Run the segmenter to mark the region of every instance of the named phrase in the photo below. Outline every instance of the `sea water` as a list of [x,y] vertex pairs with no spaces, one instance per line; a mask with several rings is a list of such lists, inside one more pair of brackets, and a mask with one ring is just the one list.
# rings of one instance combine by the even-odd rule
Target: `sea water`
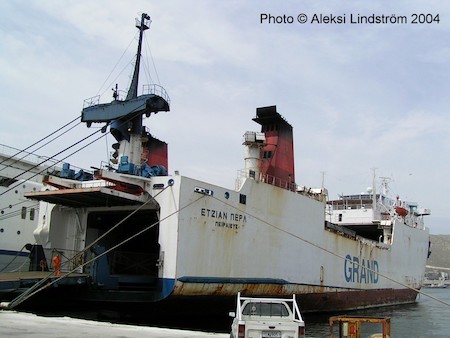
[[[450,338],[450,307],[424,295],[429,295],[450,305],[450,288],[446,289],[432,288],[424,288],[416,303],[403,305],[386,307],[355,311],[344,313],[330,314],[334,315],[364,316],[383,317],[391,317],[391,337],[400,338]],[[329,337],[329,331],[328,316],[305,316],[306,326],[306,336],[316,338]],[[381,330],[376,330],[376,332],[381,332]]]
[[[139,322],[139,326],[103,323],[99,321],[84,321],[66,317],[67,315],[75,318],[86,317],[86,311],[82,317],[79,313],[71,314],[53,313],[51,317],[39,315],[32,315],[24,313],[17,313],[17,316],[0,311],[0,336],[17,337],[94,337],[150,337],[154,338],[165,337],[190,337],[197,338],[211,336],[218,338],[229,337],[229,324],[217,326],[211,323],[202,328],[201,333],[187,327],[189,323],[166,323],[165,327],[176,327],[184,329],[184,331],[154,328],[155,324]],[[306,337],[311,338],[329,337],[329,327],[328,320],[330,316],[341,315],[356,316],[391,317],[391,337],[398,338],[450,338],[450,306],[437,301],[424,295],[420,295],[416,303],[411,304],[355,311],[344,313],[332,313],[325,315],[305,315],[306,331]],[[422,292],[450,305],[450,289],[430,289],[422,289]],[[379,325],[376,330],[363,331],[362,338],[367,338],[370,334],[381,332]],[[111,319],[107,321],[113,323],[124,322]],[[204,318],[198,318],[199,322],[204,322]],[[131,319],[127,324],[132,324]]]

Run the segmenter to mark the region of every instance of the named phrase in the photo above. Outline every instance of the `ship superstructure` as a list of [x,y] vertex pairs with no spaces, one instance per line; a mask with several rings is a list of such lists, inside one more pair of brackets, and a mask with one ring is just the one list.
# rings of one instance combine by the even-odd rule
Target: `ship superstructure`
[[364,193],[348,195],[342,195],[336,200],[331,200],[328,204],[329,208],[328,212],[329,216],[327,219],[329,223],[337,225],[350,236],[359,236],[383,243],[388,244],[392,244],[394,224],[399,222],[410,227],[425,230],[424,216],[430,215],[431,211],[427,208],[419,208],[418,203],[414,202],[404,201],[398,196],[392,198],[389,194],[389,178],[383,177],[381,183],[381,189],[380,193],[376,193],[375,178],[374,176],[374,186],[370,188]]

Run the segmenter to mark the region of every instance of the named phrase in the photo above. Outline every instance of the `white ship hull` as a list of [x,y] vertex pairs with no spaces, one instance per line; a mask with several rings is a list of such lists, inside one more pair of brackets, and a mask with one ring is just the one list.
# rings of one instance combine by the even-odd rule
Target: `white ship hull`
[[[389,245],[363,238],[351,238],[330,228],[325,218],[325,203],[314,198],[251,179],[246,179],[239,192],[181,176],[162,176],[144,180],[149,192],[154,198],[124,226],[128,230],[120,230],[98,243],[107,247],[149,227],[140,237],[107,255],[110,274],[102,277],[100,270],[94,274],[102,288],[96,296],[93,292],[85,295],[91,301],[105,300],[104,290],[109,286],[108,301],[115,302],[191,302],[196,299],[210,302],[212,299],[233,300],[238,291],[253,296],[285,296],[296,294],[304,311],[325,311],[361,308],[413,302],[422,282],[428,251],[428,230],[411,227],[396,221],[393,227],[392,241]],[[133,206],[89,207],[82,208],[56,207],[46,217],[59,226],[48,230],[48,242],[53,250],[60,250],[64,257],[73,257],[96,239],[104,230],[137,208]],[[58,196],[48,192],[36,193],[40,199],[58,203]],[[133,271],[133,264],[146,266],[147,273]],[[142,291],[136,297],[125,292],[131,288]],[[86,200],[80,189],[80,195],[72,199],[79,201]],[[99,269],[100,263],[86,270]],[[109,199],[107,194],[98,200]],[[110,290],[117,291],[116,298]],[[82,226],[75,226],[78,219]]]
[[[399,303],[411,301],[411,293],[400,291],[398,299],[387,299],[382,296],[386,293],[420,287],[428,253],[428,231],[412,228],[399,222],[395,224],[392,244],[386,245],[365,239],[351,239],[325,228],[325,209],[323,203],[296,193],[248,179],[240,191],[235,193],[182,177],[180,187],[180,207],[197,198],[194,188],[198,186],[213,191],[215,196],[205,196],[188,208],[182,210],[177,219],[161,222],[160,231],[166,233],[166,227],[178,234],[177,238],[167,236],[168,242],[161,242],[161,248],[164,252],[164,278],[174,281],[173,296],[218,295],[235,295],[237,291],[253,295],[289,295],[294,293],[300,296],[310,294],[332,297],[338,292],[373,290],[378,297],[378,305],[388,303]],[[348,307],[364,307],[377,305],[372,299],[368,304],[358,304],[347,299]],[[246,205],[238,203],[240,194],[246,195]],[[230,195],[229,200],[223,197],[227,191]]]

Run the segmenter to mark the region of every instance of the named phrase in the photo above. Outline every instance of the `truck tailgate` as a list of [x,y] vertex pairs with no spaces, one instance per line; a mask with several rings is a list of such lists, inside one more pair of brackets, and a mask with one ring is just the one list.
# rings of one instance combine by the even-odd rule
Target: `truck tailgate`
[[253,323],[249,324],[247,328],[248,338],[297,338],[298,326],[291,322],[287,323],[279,322],[270,322],[268,323],[263,322],[259,323]]

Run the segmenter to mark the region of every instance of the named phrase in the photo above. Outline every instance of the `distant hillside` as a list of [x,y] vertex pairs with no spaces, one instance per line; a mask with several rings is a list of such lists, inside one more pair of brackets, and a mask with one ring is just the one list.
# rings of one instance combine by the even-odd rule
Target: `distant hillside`
[[450,235],[430,235],[431,241],[431,254],[426,265],[443,267],[450,268]]

